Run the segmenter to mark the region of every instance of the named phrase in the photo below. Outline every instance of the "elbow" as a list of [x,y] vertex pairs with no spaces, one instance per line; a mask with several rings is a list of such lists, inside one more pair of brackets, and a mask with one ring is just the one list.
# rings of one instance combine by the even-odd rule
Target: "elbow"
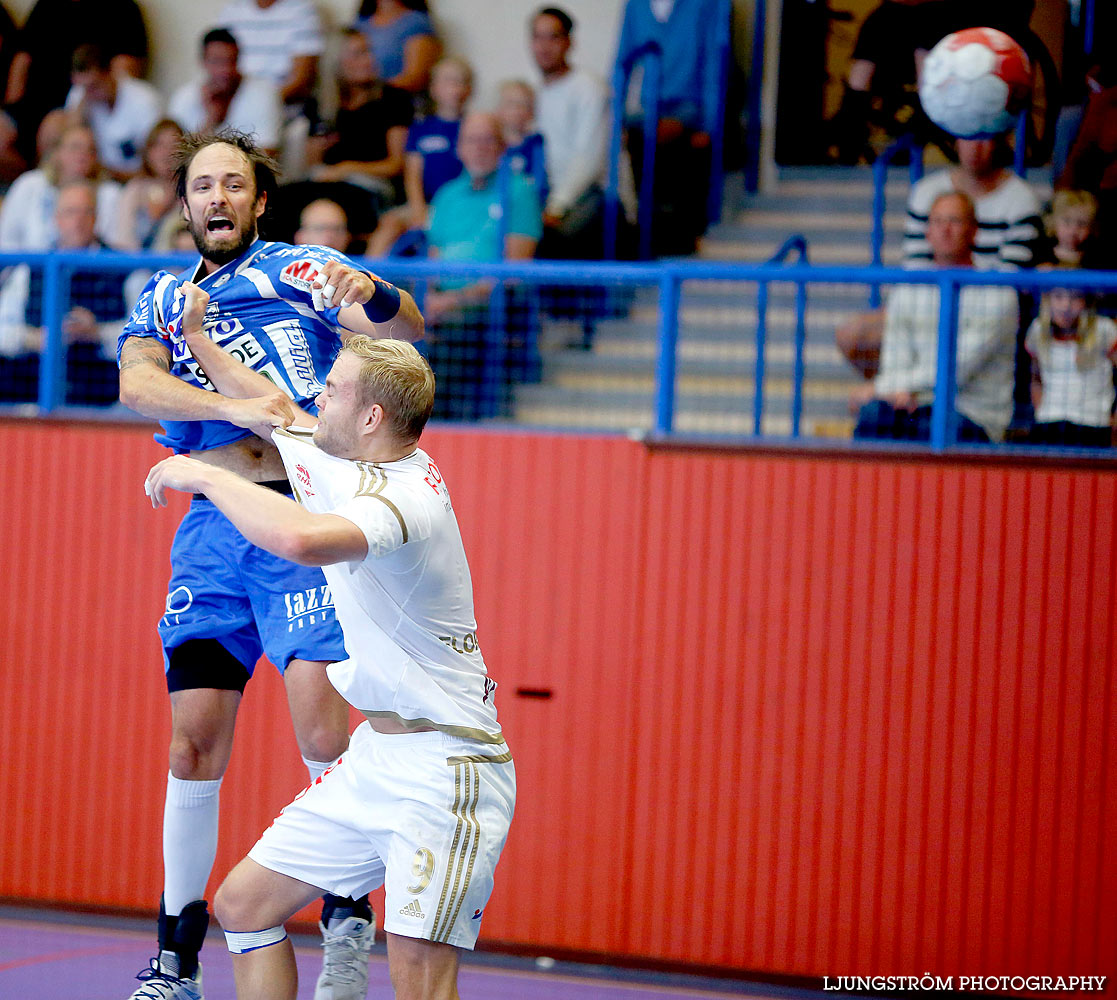
[[274,554],[293,563],[305,566],[324,566],[328,561],[322,557],[314,532],[307,530],[300,529],[286,533],[278,539],[274,545],[269,547]]

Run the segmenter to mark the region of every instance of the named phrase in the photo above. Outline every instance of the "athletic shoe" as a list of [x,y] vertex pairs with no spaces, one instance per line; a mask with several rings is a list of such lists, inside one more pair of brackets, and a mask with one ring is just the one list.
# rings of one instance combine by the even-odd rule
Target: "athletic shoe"
[[143,983],[131,996],[128,1000],[204,1000],[202,985],[202,968],[199,964],[195,978],[180,978],[177,974],[179,967],[179,957],[175,952],[163,951],[158,958],[151,959],[149,968],[143,971],[135,977]]
[[323,938],[324,959],[322,971],[317,981],[314,1000],[365,1000],[368,988],[368,975],[369,955],[374,939],[375,923],[353,916],[345,919],[332,931],[319,922]]

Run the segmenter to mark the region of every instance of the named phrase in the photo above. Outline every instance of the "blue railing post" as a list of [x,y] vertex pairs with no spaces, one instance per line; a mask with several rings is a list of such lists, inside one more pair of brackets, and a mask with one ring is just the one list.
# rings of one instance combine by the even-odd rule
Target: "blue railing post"
[[1019,111],[1015,128],[1014,171],[1020,178],[1025,178],[1026,172],[1026,148],[1027,140],[1028,108]]
[[659,280],[659,304],[654,425],[657,435],[669,435],[673,432],[676,398],[677,350],[680,300],[681,296],[681,279],[672,267],[664,267]]
[[720,221],[723,201],[726,95],[731,44],[731,22],[732,14],[730,0],[722,0],[717,9],[716,39],[715,44],[718,67],[716,93],[705,95],[704,104],[712,103],[716,109],[716,116],[711,135],[711,160],[707,206],[707,220],[712,224]]
[[753,433],[759,437],[762,433],[764,395],[766,332],[769,291],[768,280],[763,279],[758,282],[757,299],[756,353],[754,374]]
[[765,58],[766,0],[755,0],[753,7],[752,46],[749,77],[747,81],[745,149],[744,181],[745,191],[754,195],[759,189],[759,165],[760,161],[762,88]]
[[[881,267],[884,238],[884,219],[886,207],[886,188],[889,164],[901,151],[908,150],[910,158],[909,177],[913,185],[921,178],[923,171],[923,149],[916,146],[914,134],[905,133],[883,151],[873,163],[873,199],[870,241],[871,261],[874,266]],[[881,303],[880,283],[873,283],[870,287],[869,304],[871,308],[878,308]]]
[[639,252],[642,259],[651,259],[651,228],[655,167],[656,139],[658,129],[661,62],[661,50],[656,42],[647,42],[616,65],[613,76],[612,123],[609,154],[607,187],[605,192],[604,255],[606,259],[616,259],[618,215],[620,209],[619,186],[619,161],[621,153],[627,92],[632,73],[640,62],[645,62],[646,86],[642,88],[649,98],[643,110],[643,160],[638,204]]
[[62,327],[64,314],[64,304],[69,302],[69,288],[64,286],[63,278],[70,268],[49,256],[43,262],[43,302],[42,315],[44,334],[40,357],[38,395],[38,404],[41,413],[50,413],[65,401],[65,345]]
[[803,403],[803,385],[805,374],[805,366],[804,359],[806,334],[805,317],[807,301],[806,280],[801,278],[796,281],[796,319],[794,349],[792,407],[791,420],[791,437],[799,438]]
[[956,439],[954,399],[956,385],[957,331],[959,288],[957,280],[944,276],[937,283],[939,298],[936,381],[932,408],[930,444],[933,451],[942,451]]

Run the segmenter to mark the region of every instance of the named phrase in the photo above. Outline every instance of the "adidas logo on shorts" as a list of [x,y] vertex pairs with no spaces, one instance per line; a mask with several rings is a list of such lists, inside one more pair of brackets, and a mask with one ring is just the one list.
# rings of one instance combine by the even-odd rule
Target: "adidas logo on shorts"
[[426,918],[417,900],[413,900],[405,907],[399,910],[400,915],[421,919]]

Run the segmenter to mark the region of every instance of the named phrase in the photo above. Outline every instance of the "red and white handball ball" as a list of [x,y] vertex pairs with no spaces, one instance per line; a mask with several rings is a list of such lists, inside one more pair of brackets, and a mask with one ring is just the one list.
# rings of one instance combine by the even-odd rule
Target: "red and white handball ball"
[[993,137],[1009,129],[1029,98],[1031,89],[1031,67],[1026,54],[1019,44],[1008,35],[995,29],[979,27],[953,32],[940,40],[929,53],[924,62],[919,94],[924,111],[933,122],[955,136],[968,139]]

